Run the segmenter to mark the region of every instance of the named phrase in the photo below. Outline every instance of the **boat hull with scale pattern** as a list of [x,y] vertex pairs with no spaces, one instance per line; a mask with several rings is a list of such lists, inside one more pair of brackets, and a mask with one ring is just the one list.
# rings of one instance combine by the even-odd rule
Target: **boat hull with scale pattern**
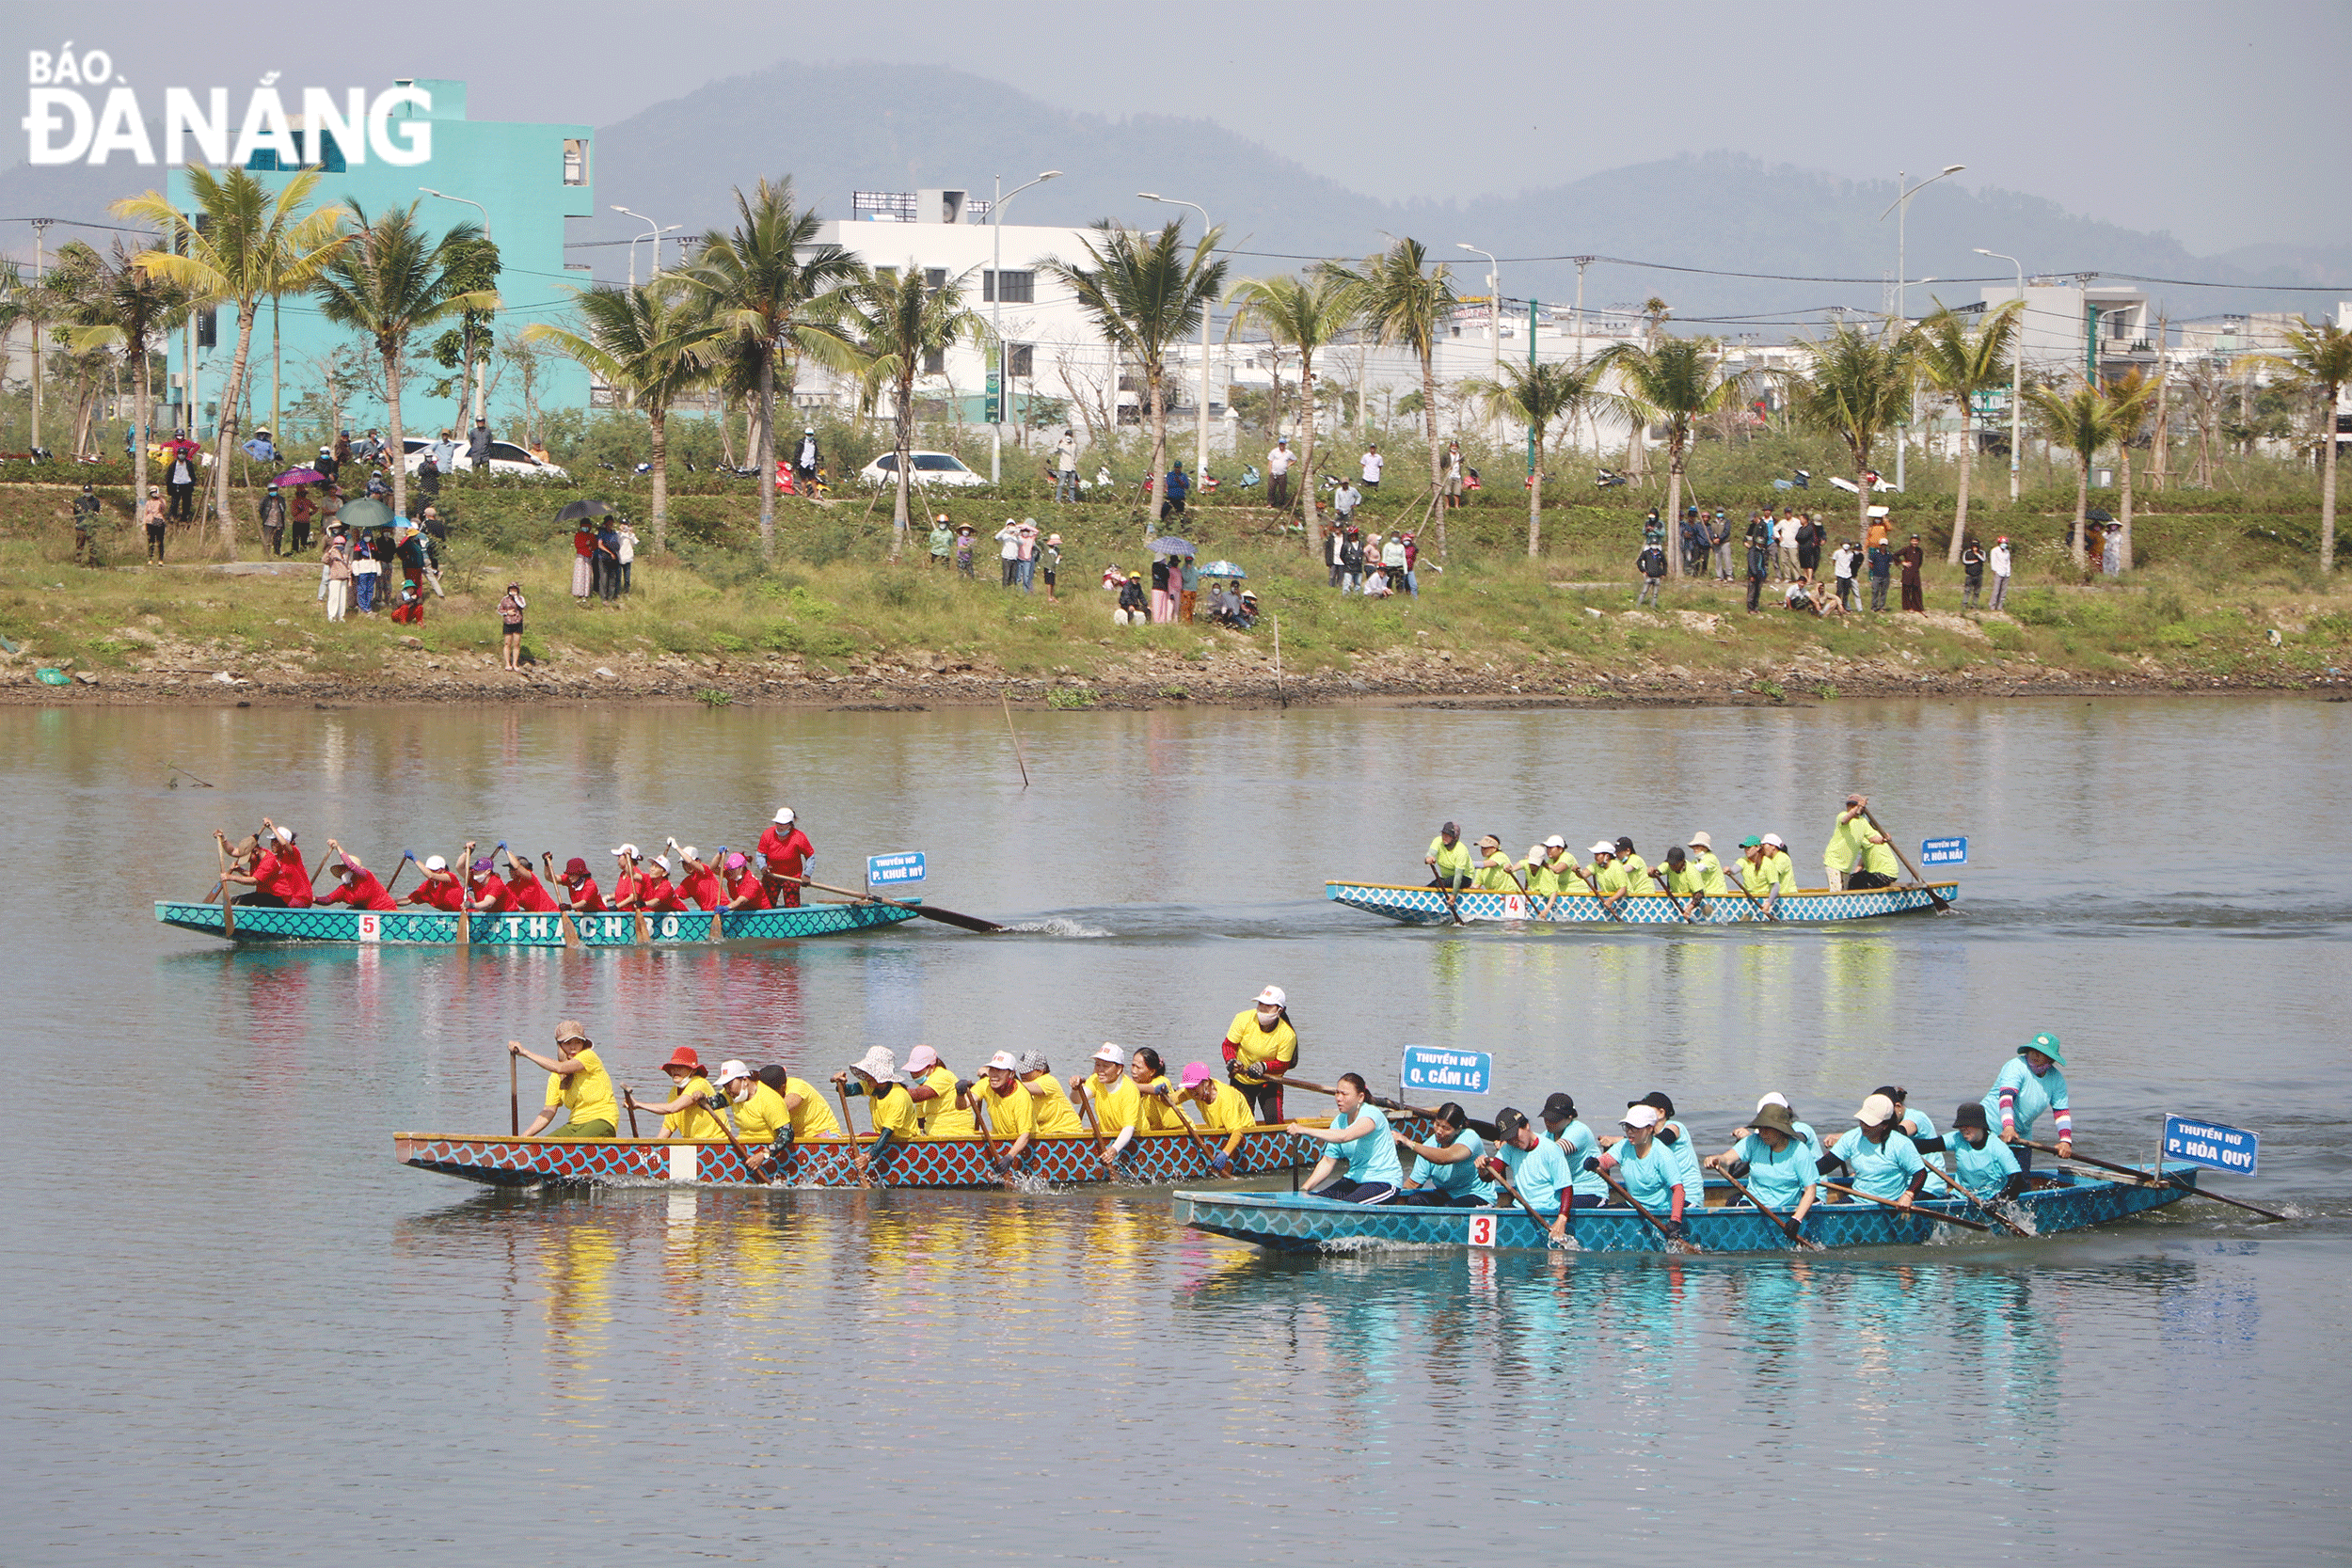
[[[1362,1206],[1304,1195],[1179,1191],[1175,1196],[1178,1218],[1195,1228],[1282,1252],[1353,1251],[1383,1246],[1543,1250],[1547,1234],[1520,1210]],[[2197,1180],[2197,1167],[2173,1162],[2161,1172],[2179,1186],[2131,1180],[2078,1178],[2072,1186],[2036,1188],[2012,1199],[2036,1236],[2118,1221],[2187,1197]],[[1938,1223],[1947,1214],[1982,1221],[1983,1216],[1959,1199],[1917,1202],[1910,1213],[1858,1200],[1816,1205],[1802,1228],[1805,1238],[1830,1249],[1920,1244],[1975,1234]],[[1742,1201],[1686,1213],[1687,1237],[1707,1253],[1788,1252],[1792,1245],[1779,1227]],[[1575,1210],[1571,1233],[1582,1252],[1661,1252],[1664,1241],[1648,1222],[1624,1207]]]
[[[1933,910],[1935,896],[1949,904],[1960,896],[1955,882],[1852,891],[1812,890],[1781,896],[1771,916],[1740,894],[1707,898],[1692,911],[1691,900],[1674,900],[1659,894],[1623,898],[1613,914],[1590,894],[1561,895],[1557,897],[1467,889],[1452,895],[1462,924],[1497,923],[1534,926],[1811,924],[1862,920]],[[1409,925],[1440,926],[1454,922],[1446,891],[1435,887],[1332,881],[1326,884],[1328,899]]]
[[[425,908],[381,911],[319,905],[299,909],[237,905],[231,929],[218,903],[156,902],[158,923],[243,943],[451,946],[457,943],[460,919],[467,921],[469,945],[487,948],[560,948],[568,945],[563,916],[550,913],[460,914]],[[827,902],[785,909],[720,911],[714,936],[712,911],[575,913],[568,922],[581,947],[660,946],[799,940],[892,926],[914,917],[915,911],[885,904]]]
[[[395,1157],[412,1167],[496,1186],[696,1185],[757,1185],[741,1151],[727,1142],[658,1138],[582,1139],[395,1132]],[[1019,1175],[1057,1184],[1118,1182],[1147,1185],[1217,1179],[1201,1146],[1180,1132],[1138,1133],[1114,1174],[1101,1166],[1089,1137],[1057,1136],[1035,1139]],[[1002,1184],[988,1144],[977,1137],[913,1140],[897,1144],[878,1180],[880,1185],[936,1188],[991,1188]],[[852,1147],[871,1147],[871,1135],[835,1136],[806,1139],[791,1146],[785,1186],[834,1188],[862,1184],[850,1158]],[[1244,1132],[1232,1158],[1233,1176],[1268,1176],[1307,1167],[1325,1146],[1279,1127],[1262,1126]],[[997,1139],[993,1153],[1002,1155],[1007,1141]],[[1212,1149],[1222,1140],[1203,1135]]]

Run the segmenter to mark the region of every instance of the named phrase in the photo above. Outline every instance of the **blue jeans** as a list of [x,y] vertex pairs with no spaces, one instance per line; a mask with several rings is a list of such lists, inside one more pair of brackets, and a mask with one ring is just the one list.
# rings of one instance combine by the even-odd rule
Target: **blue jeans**
[[1034,557],[1022,560],[1017,562],[1017,584],[1024,593],[1033,593],[1033,580],[1036,562]]
[[1074,469],[1057,470],[1055,498],[1057,502],[1075,502],[1077,499],[1077,475]]
[[356,573],[354,578],[356,608],[362,612],[369,612],[373,610],[378,575],[373,573]]

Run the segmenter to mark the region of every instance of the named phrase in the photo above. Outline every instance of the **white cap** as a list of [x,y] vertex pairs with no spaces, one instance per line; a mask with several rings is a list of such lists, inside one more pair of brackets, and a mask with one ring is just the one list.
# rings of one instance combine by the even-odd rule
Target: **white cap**
[[296,836],[294,831],[290,828],[281,825],[275,828],[276,834],[281,843],[294,844]]
[[437,854],[427,857],[422,863],[422,868],[428,872],[439,872],[447,870],[448,863],[444,857]]
[[1000,1070],[1016,1073],[1018,1069],[1015,1059],[1010,1053],[1001,1051],[993,1054],[984,1065],[986,1070]]
[[723,1085],[740,1079],[755,1076],[745,1064],[739,1060],[727,1060],[722,1064],[717,1076],[719,1082]]
[[1629,1108],[1619,1124],[1629,1129],[1641,1130],[1654,1128],[1661,1120],[1661,1114],[1656,1107],[1645,1104],[1637,1104]]
[[700,858],[694,846],[683,846],[680,850],[682,860],[694,860]]
[[1693,847],[1711,848],[1711,839],[1706,832],[1696,832],[1689,835],[1689,843]]
[[1609,854],[1613,856],[1615,852],[1615,846],[1608,841],[1598,841],[1589,847],[1588,852],[1597,855],[1602,854]]
[[638,847],[632,843],[625,843],[610,851],[616,857],[637,858],[640,854]]
[[1854,1115],[1854,1119],[1865,1126],[1877,1127],[1892,1121],[1895,1116],[1895,1108],[1892,1100],[1883,1094],[1872,1094],[1867,1098]]
[[1555,834],[1548,837],[1542,841],[1542,847],[1549,848],[1563,848],[1566,847],[1565,837]]
[[1092,1055],[1093,1060],[1124,1064],[1129,1054],[1115,1043],[1105,1041]]
[[666,856],[658,855],[650,858],[648,863],[666,874],[670,868],[668,860]]
[[1270,985],[1263,990],[1254,1000],[1260,1006],[1279,1009],[1285,1006],[1287,1000],[1286,993],[1280,987]]
[[794,822],[795,815],[791,807],[787,806],[779,809],[773,816],[772,822],[781,825],[788,825]]
[[1788,1101],[1778,1091],[1768,1093],[1758,1101],[1756,1109],[1760,1112],[1766,1105],[1776,1105],[1784,1109],[1791,1109]]
[[1769,832],[1761,835],[1761,844],[1776,848],[1786,848],[1786,843],[1778,834]]

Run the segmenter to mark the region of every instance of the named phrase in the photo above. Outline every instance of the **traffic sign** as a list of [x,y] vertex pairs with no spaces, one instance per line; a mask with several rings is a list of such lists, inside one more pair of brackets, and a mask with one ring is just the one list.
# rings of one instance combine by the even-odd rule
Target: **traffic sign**
[[1404,1052],[1400,1081],[1406,1091],[1435,1091],[1468,1094],[1486,1094],[1491,1076],[1491,1053],[1440,1050],[1408,1045]]
[[1923,840],[1920,863],[1924,865],[1951,865],[1965,864],[1967,858],[1968,839],[1964,836]]
[[925,854],[917,851],[871,856],[867,857],[867,886],[903,884],[923,881],[926,878]]
[[2233,1174],[2251,1176],[2257,1172],[2259,1139],[2256,1133],[2213,1122],[2169,1115],[2165,1117],[2163,1139],[2165,1160],[2181,1161]]

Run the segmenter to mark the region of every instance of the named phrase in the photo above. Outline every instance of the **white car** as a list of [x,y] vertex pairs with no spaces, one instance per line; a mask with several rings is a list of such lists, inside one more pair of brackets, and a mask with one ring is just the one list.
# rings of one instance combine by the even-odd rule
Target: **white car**
[[[909,453],[912,478],[916,484],[937,484],[953,487],[983,486],[988,481],[951,453],[915,450]],[[858,479],[867,485],[896,484],[897,477],[897,455],[892,451],[881,454],[859,470]]]
[[[568,472],[560,466],[536,460],[526,449],[510,442],[493,441],[490,446],[489,472],[568,482]],[[405,443],[404,467],[413,476],[421,467],[425,451],[435,443],[415,437],[406,437]],[[443,472],[463,474],[473,471],[461,442],[453,462]]]

